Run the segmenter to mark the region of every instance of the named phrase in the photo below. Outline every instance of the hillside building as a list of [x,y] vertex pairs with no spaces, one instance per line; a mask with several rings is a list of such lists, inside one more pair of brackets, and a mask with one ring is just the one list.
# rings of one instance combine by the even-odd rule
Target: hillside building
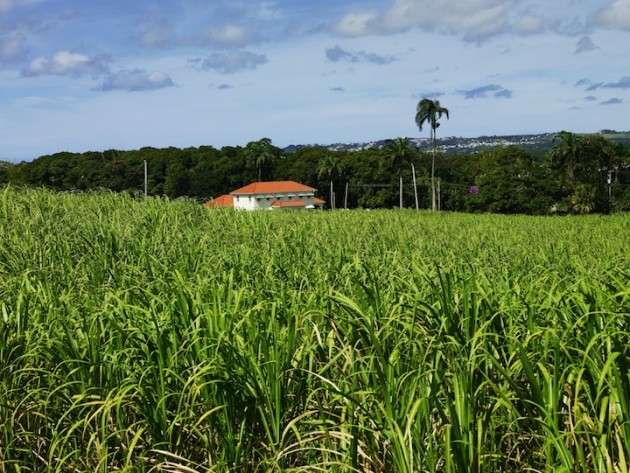
[[237,209],[252,210],[303,209],[322,209],[325,201],[314,196],[318,189],[292,181],[270,181],[268,182],[256,182],[235,190],[228,195],[221,196],[205,204],[209,207],[227,207],[232,206]]

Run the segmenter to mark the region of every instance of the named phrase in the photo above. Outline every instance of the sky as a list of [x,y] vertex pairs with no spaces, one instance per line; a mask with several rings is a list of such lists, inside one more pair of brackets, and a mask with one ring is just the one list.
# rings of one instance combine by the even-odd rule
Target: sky
[[569,131],[586,134],[604,129],[630,131],[630,0],[178,0],[0,0],[0,160],[17,162],[63,151],[78,152],[149,147],[241,146],[268,136],[276,146],[362,142],[399,137],[429,137],[429,129],[419,130],[414,120],[417,103],[423,98],[438,100],[449,112],[449,120],[443,118],[437,135],[467,137]]

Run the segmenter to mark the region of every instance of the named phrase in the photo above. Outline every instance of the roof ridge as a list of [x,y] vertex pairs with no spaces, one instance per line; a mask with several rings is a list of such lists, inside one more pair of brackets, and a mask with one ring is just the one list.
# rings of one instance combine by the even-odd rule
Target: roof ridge
[[250,194],[273,193],[302,192],[316,192],[318,189],[290,180],[286,180],[282,181],[265,181],[252,183],[230,192],[231,195],[236,194]]

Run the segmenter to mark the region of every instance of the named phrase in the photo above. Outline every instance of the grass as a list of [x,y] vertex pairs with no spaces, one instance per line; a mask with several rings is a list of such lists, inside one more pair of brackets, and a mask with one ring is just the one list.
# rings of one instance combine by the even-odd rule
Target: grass
[[555,218],[467,215],[404,211],[302,213],[210,211],[188,201],[146,200],[115,194],[72,195],[7,187],[0,190],[0,472],[124,471],[129,472],[295,472],[300,471],[443,472],[625,472],[629,469],[630,421],[630,218],[626,215]]

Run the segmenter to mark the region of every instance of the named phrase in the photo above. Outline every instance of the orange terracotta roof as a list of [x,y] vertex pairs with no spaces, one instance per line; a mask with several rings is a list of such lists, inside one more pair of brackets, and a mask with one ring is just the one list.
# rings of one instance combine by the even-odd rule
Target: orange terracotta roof
[[307,201],[301,200],[296,200],[292,201],[276,201],[272,203],[271,207],[274,208],[296,208],[301,207],[299,208],[305,207],[309,205]]
[[323,205],[325,204],[325,200],[315,197],[314,198],[314,203],[319,205]]
[[225,194],[203,204],[207,207],[232,207],[234,199],[232,195]]
[[253,183],[233,191],[230,193],[231,195],[240,194],[268,194],[294,192],[315,192],[317,189],[292,181],[270,181],[266,182],[259,182]]

